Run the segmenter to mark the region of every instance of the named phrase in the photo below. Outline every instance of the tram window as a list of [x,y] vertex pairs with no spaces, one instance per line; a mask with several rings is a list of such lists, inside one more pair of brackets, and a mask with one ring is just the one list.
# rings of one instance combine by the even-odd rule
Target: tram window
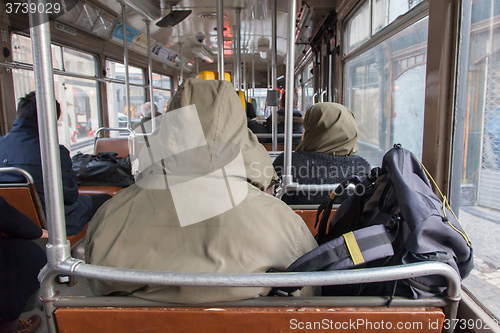
[[[13,61],[25,64],[29,64],[32,65],[33,61],[31,39],[22,35],[16,34],[12,34],[12,47],[13,51],[12,53]],[[55,45],[51,45],[53,62],[53,69],[63,70],[62,61],[61,47]]]
[[258,117],[265,118],[269,117],[270,113],[270,112],[267,108],[266,100],[267,98],[267,89],[265,88],[255,88],[253,91],[253,99],[255,99],[255,103],[254,107],[257,115]]
[[399,16],[404,14],[423,1],[424,0],[415,0],[411,1],[405,0],[372,0],[372,25],[371,29],[372,35],[379,31],[392,22]]
[[347,54],[355,49],[365,42],[373,35],[391,23],[399,16],[403,15],[423,1],[424,0],[367,0],[356,12],[351,18],[346,21],[344,32],[344,53]]
[[172,95],[171,86],[172,88],[171,79],[169,76],[153,73],[153,87],[154,87],[153,91],[154,101],[160,113],[164,113],[167,110],[170,99]]
[[[72,155],[86,146],[91,146],[93,142],[93,134],[100,126],[98,102],[98,91],[97,82],[93,79],[97,62],[95,57],[90,54],[51,44],[54,69],[65,72],[86,75],[90,74],[89,79],[77,78],[70,75],[58,74],[54,75],[54,86],[56,98],[61,103],[61,116],[58,122],[58,132],[59,142],[68,148]],[[31,91],[35,90],[34,77],[32,69],[13,69],[14,89],[16,101]],[[31,39],[14,33],[11,38],[15,51],[13,55],[15,61],[27,64],[32,64],[32,58]]]
[[73,73],[80,74],[87,76],[96,76],[96,60],[94,56],[86,53],[64,47],[63,46],[63,51],[64,67],[65,71]]
[[367,41],[370,37],[370,1],[366,1],[361,8],[359,8],[355,15],[347,21],[344,30],[344,49],[346,54],[353,50],[363,43]]
[[472,3],[468,64],[461,65],[467,72],[467,95],[464,106],[460,108],[463,112],[465,123],[462,140],[455,142],[455,150],[462,151],[462,174],[452,180],[460,183],[460,205],[459,216],[471,239],[475,254],[475,268],[471,275],[462,284],[473,293],[479,301],[498,318],[500,318],[500,305],[498,301],[500,286],[497,282],[500,275],[500,258],[497,250],[500,234],[500,221],[498,211],[500,207],[500,188],[498,181],[500,173],[500,29],[494,23],[500,19],[500,0],[479,0]]
[[359,153],[373,165],[379,165],[385,152],[396,143],[400,143],[421,158],[423,133],[427,41],[428,19],[425,18],[347,62],[344,67],[345,87],[345,103],[353,112],[358,123],[359,131],[358,145]]
[[[128,109],[126,103],[125,68],[123,64],[110,60],[106,60],[106,77],[122,81],[124,83],[112,82],[106,82],[108,109],[108,117],[110,127],[126,127],[126,123],[118,119],[128,115]],[[131,124],[138,122],[141,116],[140,110],[146,99],[146,89],[144,71],[140,68],[129,66],[130,100]],[[116,132],[112,132],[111,135],[119,135]]]

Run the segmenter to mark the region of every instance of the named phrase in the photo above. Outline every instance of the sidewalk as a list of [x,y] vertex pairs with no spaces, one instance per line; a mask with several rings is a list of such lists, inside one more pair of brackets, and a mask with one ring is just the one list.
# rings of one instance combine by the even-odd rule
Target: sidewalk
[[468,278],[463,281],[463,285],[472,292],[477,299],[496,316],[500,318],[500,212],[479,207],[466,207],[460,210],[459,217],[461,223],[468,234],[471,240],[474,253],[475,267]]

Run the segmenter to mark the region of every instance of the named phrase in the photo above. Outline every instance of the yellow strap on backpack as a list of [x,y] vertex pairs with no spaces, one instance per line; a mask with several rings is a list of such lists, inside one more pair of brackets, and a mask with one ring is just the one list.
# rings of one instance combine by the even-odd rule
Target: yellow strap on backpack
[[361,264],[365,262],[361,251],[359,247],[353,232],[349,232],[345,234],[343,234],[343,235],[347,247],[350,253],[352,260],[355,266],[356,265]]

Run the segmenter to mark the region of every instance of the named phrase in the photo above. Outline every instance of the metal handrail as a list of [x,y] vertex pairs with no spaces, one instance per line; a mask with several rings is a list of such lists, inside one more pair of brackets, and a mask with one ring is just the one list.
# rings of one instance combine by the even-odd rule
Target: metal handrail
[[[12,172],[18,173],[23,175],[27,181],[27,183],[23,183],[23,185],[28,184],[34,184],[34,182],[33,178],[30,173],[29,174],[26,170],[16,167],[1,167],[0,169],[0,173],[14,173]],[[18,185],[16,184],[11,184],[14,185]]]
[[[253,133],[259,138],[272,138],[273,134],[269,133]],[[277,138],[281,138],[285,137],[285,134],[281,133],[279,134],[275,134]],[[292,134],[292,137],[302,137],[302,134],[300,133],[296,133]]]
[[224,287],[295,287],[310,286],[343,285],[358,283],[366,283],[390,281],[434,275],[439,275],[447,279],[447,285],[445,298],[449,304],[446,314],[447,318],[452,319],[456,317],[461,287],[460,278],[455,270],[447,264],[438,262],[423,262],[394,266],[364,269],[312,272],[288,273],[223,274],[215,273],[187,273],[138,270],[109,267],[86,264],[82,261],[70,257],[58,263],[51,262],[43,268],[39,276],[41,282],[42,300],[52,301],[57,297],[51,281],[57,274],[70,274],[87,278],[121,282],[170,286]]
[[95,152],[97,141],[99,138],[99,134],[104,131],[106,130],[111,131],[116,131],[129,132],[129,137],[131,134],[132,136],[134,132],[129,128],[118,128],[106,127],[102,127],[98,129],[97,129],[94,135],[94,152]]

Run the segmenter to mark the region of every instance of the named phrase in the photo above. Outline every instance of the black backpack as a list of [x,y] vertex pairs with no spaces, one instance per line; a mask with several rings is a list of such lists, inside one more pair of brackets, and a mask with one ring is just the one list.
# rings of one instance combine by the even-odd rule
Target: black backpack
[[[442,203],[433,192],[423,166],[413,154],[397,145],[383,157],[382,168],[373,169],[367,177],[361,178],[355,176],[344,180],[332,194],[329,200],[318,209],[317,219],[323,213],[316,238],[320,246],[295,261],[286,271],[305,271],[388,266],[427,261],[445,262],[454,268],[463,280],[474,267],[472,250],[469,238],[447,204],[446,199]],[[404,280],[344,286],[333,286],[323,287],[322,295],[353,295],[404,296],[417,298],[441,295],[446,285],[445,278],[434,275]],[[365,233],[375,226],[383,226],[386,230],[374,229],[369,231],[380,244],[369,242],[356,236],[358,252],[363,253],[364,261],[355,263],[352,258],[352,252],[348,247],[346,235],[352,236],[352,231]],[[335,195],[342,193],[351,184],[355,185],[354,192],[340,206],[329,222],[329,217]],[[324,254],[331,250],[337,254],[347,252],[343,259],[344,263],[340,266],[335,257]],[[387,242],[392,244],[393,253],[387,248]],[[376,237],[376,233],[383,234],[383,237]]]

